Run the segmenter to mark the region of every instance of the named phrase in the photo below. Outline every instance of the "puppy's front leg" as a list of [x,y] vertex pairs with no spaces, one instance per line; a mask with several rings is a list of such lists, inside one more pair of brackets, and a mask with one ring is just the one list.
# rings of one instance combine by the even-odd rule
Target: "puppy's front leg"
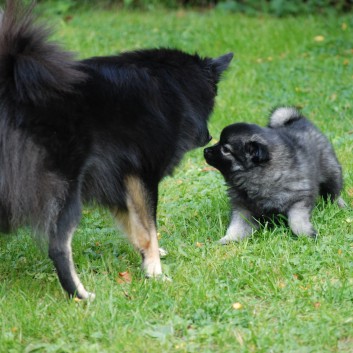
[[251,235],[253,231],[257,229],[257,225],[253,221],[251,212],[245,209],[240,208],[236,209],[233,209],[230,224],[228,228],[225,236],[218,241],[222,244],[226,244],[232,241],[239,241],[242,239]]
[[316,231],[313,227],[310,220],[311,211],[311,207],[307,206],[305,202],[301,201],[296,203],[289,209],[288,214],[288,223],[291,229],[295,235],[304,235],[310,237],[316,237]]

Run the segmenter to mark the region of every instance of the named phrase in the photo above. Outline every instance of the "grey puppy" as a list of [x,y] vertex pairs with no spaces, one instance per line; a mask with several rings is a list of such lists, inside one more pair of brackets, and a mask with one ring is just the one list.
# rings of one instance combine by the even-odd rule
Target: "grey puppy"
[[207,163],[216,168],[222,173],[229,188],[228,192],[231,201],[232,211],[231,221],[225,236],[219,241],[224,244],[233,241],[238,241],[250,235],[258,227],[259,221],[280,214],[285,215],[288,219],[288,223],[294,234],[315,237],[316,232],[311,223],[310,219],[312,210],[319,195],[332,200],[337,200],[340,207],[344,207],[345,203],[339,196],[343,186],[342,171],[332,146],[325,136],[294,107],[279,107],[273,111],[270,117],[268,127],[264,128],[254,124],[238,123],[225,127],[217,144],[204,150],[204,155]]

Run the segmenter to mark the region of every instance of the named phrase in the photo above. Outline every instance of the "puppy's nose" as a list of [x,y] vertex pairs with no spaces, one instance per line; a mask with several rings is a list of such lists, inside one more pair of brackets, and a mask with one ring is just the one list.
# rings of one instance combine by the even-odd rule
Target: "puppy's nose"
[[205,148],[204,151],[204,157],[207,157],[211,155],[212,153],[212,152],[211,148]]
[[212,140],[212,136],[209,134],[208,138],[208,142],[210,142]]

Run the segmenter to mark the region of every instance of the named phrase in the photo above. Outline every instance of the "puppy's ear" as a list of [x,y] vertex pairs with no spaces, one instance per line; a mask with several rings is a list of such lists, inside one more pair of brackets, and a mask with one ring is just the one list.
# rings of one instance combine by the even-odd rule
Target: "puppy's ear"
[[256,141],[250,141],[245,143],[244,148],[245,152],[250,158],[253,163],[263,163],[269,161],[270,157],[269,151],[267,146],[266,145]]

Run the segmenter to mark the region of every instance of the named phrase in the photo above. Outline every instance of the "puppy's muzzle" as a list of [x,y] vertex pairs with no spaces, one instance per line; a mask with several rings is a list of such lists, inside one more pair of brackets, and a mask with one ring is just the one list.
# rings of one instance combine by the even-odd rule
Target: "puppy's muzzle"
[[204,151],[204,157],[207,161],[209,159],[213,156],[213,152],[212,148],[205,148]]

